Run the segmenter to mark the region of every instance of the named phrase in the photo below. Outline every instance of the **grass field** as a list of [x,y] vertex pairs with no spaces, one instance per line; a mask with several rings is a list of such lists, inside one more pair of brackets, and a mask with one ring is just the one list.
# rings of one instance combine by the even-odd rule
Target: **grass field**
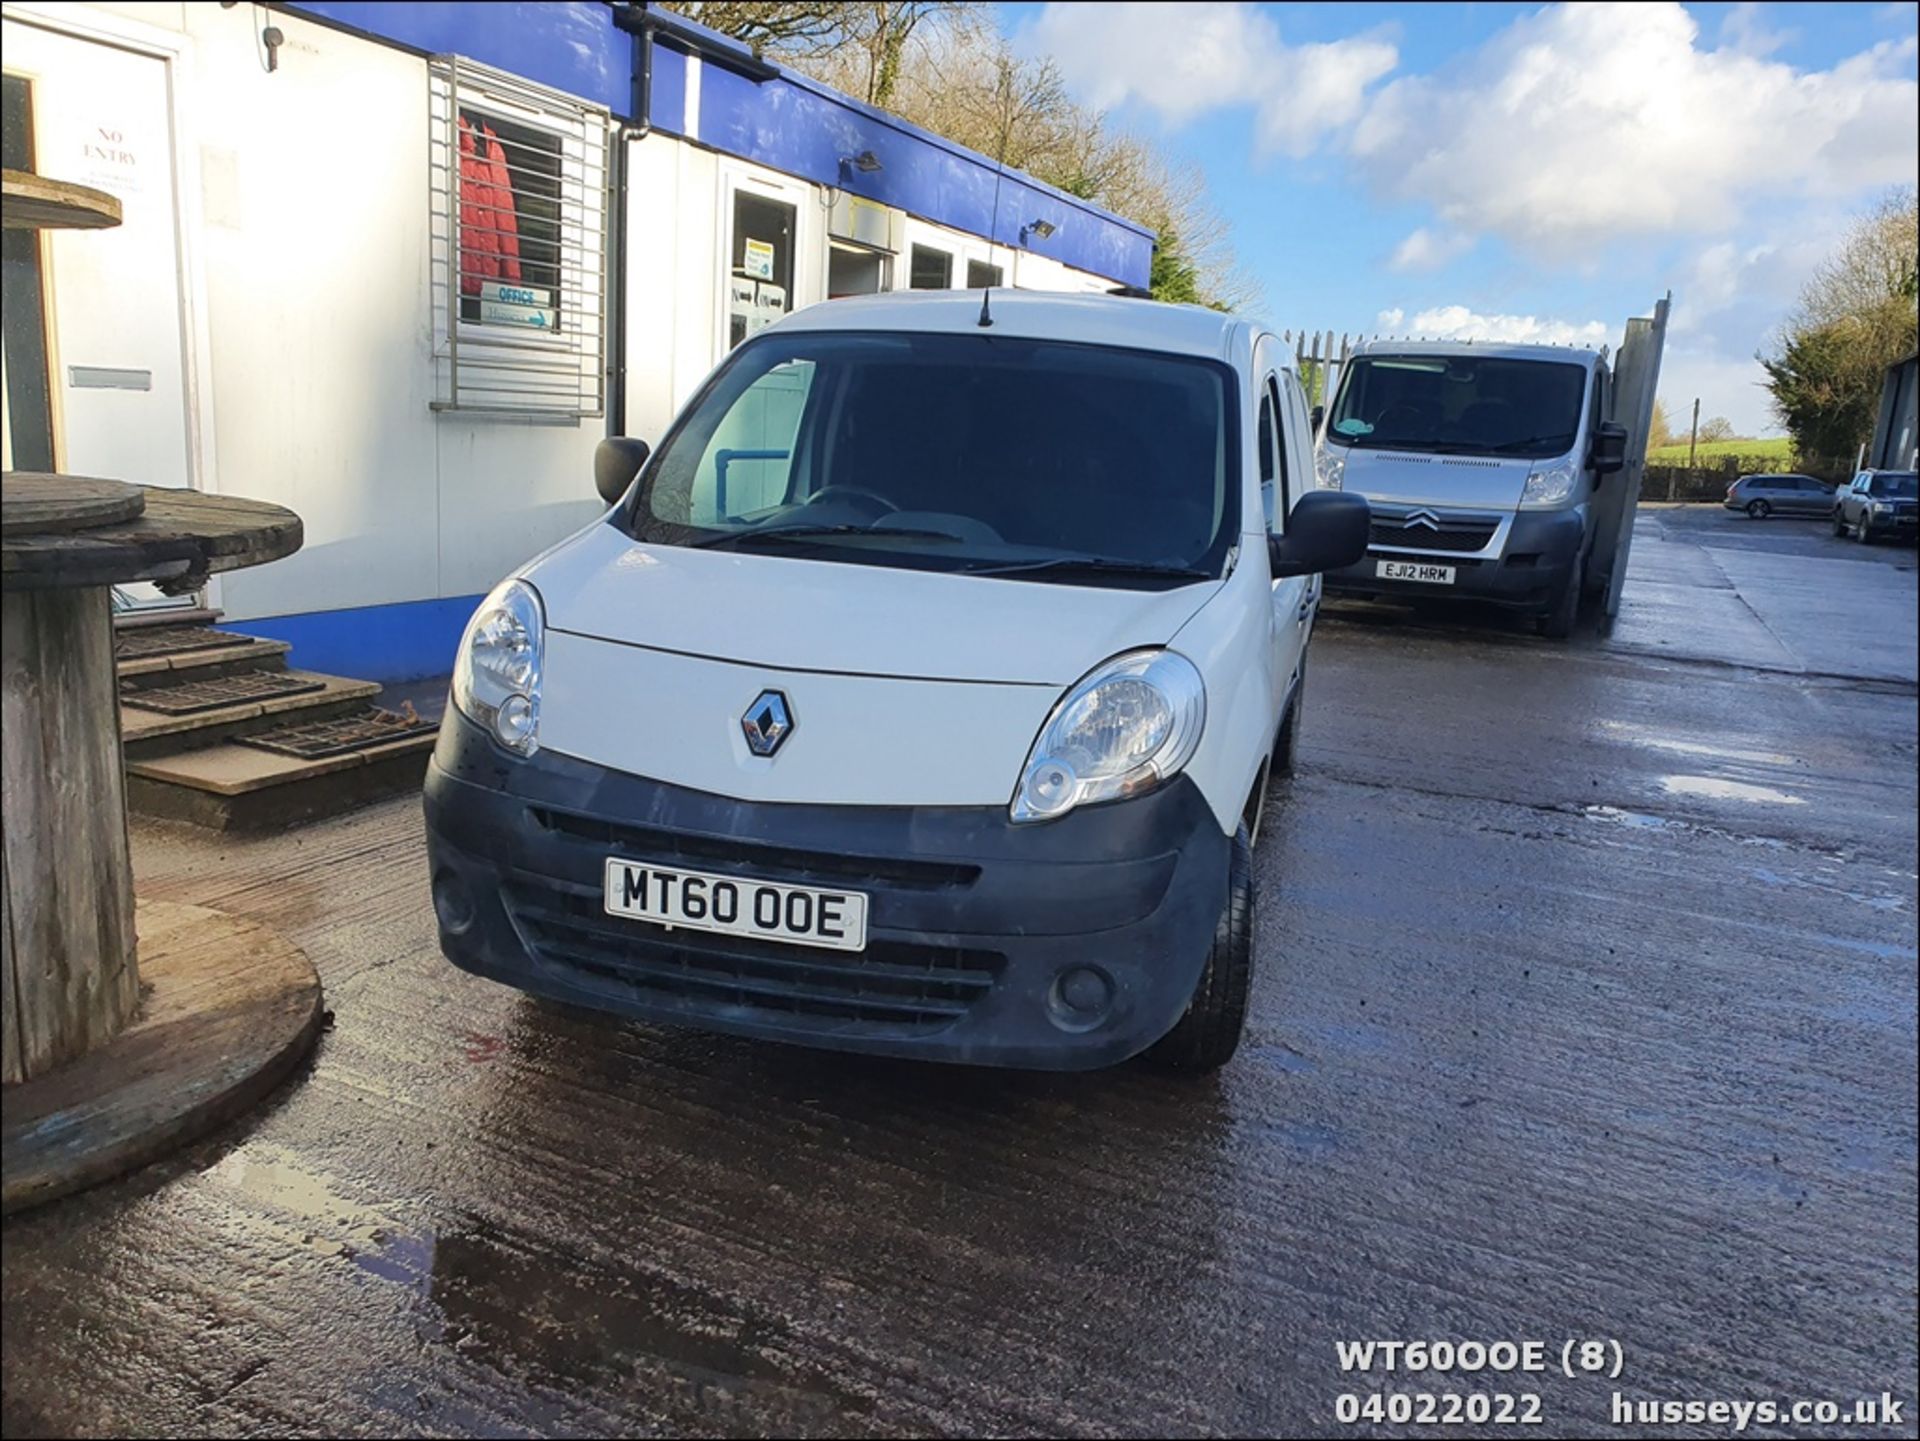
[[[1768,469],[1785,469],[1793,463],[1792,442],[1788,437],[1758,440],[1749,439],[1701,443],[1697,448],[1697,460],[1724,462],[1726,458],[1736,457],[1743,468]],[[1655,465],[1685,465],[1688,461],[1688,444],[1683,440],[1676,444],[1650,449],[1647,456],[1648,463]]]

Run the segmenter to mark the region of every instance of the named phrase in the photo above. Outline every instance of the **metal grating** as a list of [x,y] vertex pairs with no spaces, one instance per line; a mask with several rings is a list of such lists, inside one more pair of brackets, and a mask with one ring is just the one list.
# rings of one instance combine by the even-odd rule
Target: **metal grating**
[[436,390],[431,408],[559,420],[604,414],[608,138],[609,114],[568,96],[457,56],[438,56],[429,62],[429,179]]
[[126,706],[173,715],[189,714],[324,689],[324,682],[291,673],[260,671],[170,685],[122,684],[121,699]]
[[255,638],[245,634],[222,631],[206,626],[160,627],[120,630],[115,637],[115,658],[121,661],[168,656],[250,644]]
[[316,722],[294,723],[235,738],[237,744],[300,759],[316,760],[373,748],[416,736],[432,734],[437,728],[436,722],[422,719],[410,709],[401,713],[371,706],[364,713]]

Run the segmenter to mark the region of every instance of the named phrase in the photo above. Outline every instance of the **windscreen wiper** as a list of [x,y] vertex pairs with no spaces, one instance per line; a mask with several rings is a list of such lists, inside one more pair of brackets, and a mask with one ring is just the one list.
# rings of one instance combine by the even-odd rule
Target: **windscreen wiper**
[[1561,441],[1572,442],[1572,432],[1560,432],[1517,439],[1497,444],[1478,447],[1489,453],[1504,453],[1515,450]]
[[851,524],[803,525],[746,529],[709,537],[691,543],[691,548],[710,548],[751,542],[792,540],[801,541],[820,537],[843,536],[901,537],[962,543],[965,538],[948,532],[930,529],[875,527]]
[[1064,556],[1032,561],[962,567],[963,573],[982,576],[1021,575],[1070,575],[1074,574],[1121,575],[1153,579],[1210,580],[1218,578],[1214,573],[1201,569],[1089,556]]

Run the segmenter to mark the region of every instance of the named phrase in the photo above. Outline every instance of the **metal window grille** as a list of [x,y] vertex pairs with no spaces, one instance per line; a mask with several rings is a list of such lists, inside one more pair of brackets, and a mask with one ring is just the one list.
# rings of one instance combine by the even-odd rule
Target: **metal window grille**
[[458,56],[438,56],[429,61],[431,260],[435,371],[433,409],[543,419],[595,417],[604,414],[606,307],[608,112]]

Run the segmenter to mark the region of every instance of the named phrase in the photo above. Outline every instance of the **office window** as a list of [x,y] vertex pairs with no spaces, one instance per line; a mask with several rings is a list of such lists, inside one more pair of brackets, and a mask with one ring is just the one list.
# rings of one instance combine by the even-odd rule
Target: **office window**
[[890,257],[881,252],[835,242],[830,248],[827,295],[829,299],[883,292],[889,288]]
[[996,287],[1004,285],[1002,267],[975,260],[969,260],[967,268],[967,288],[979,288]]
[[458,57],[442,56],[429,61],[431,259],[436,377],[433,409],[536,416],[585,417],[603,414],[608,114],[568,96]]
[[791,310],[797,212],[794,205],[742,189],[734,190],[730,272],[728,280],[728,326],[727,345],[729,349]]
[[951,289],[952,277],[952,257],[949,253],[921,245],[913,245],[910,254],[910,289]]

